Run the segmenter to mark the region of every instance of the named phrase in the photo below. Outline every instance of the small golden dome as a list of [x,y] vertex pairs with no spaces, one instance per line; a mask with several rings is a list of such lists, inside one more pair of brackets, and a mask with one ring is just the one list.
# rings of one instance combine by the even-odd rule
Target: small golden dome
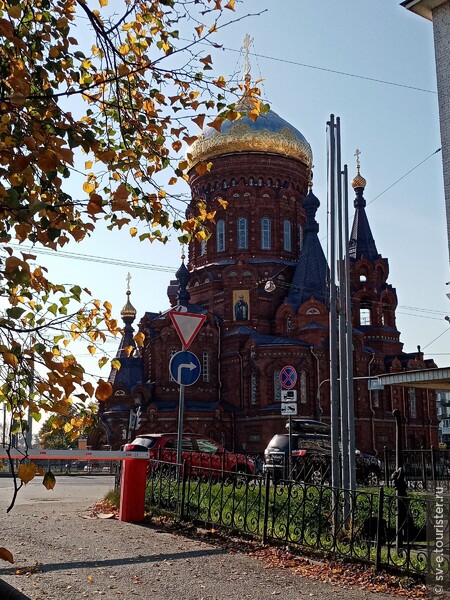
[[136,310],[131,303],[129,297],[131,293],[128,289],[127,291],[127,301],[125,305],[122,309],[120,315],[121,313],[122,318],[130,317],[134,318],[136,316],[137,312]]
[[357,174],[353,179],[351,183],[351,184],[354,189],[359,188],[365,188],[366,186],[366,180],[359,172],[359,168]]

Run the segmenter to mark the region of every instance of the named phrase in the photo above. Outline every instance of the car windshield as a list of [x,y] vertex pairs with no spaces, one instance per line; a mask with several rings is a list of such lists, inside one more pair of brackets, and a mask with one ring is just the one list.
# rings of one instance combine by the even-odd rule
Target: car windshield
[[153,447],[156,443],[158,438],[154,437],[149,438],[145,437],[139,437],[134,440],[133,440],[132,444],[146,447],[149,449]]

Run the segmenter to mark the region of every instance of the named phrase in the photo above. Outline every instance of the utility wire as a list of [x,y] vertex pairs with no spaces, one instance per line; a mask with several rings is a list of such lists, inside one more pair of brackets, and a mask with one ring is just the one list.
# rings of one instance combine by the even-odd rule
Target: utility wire
[[[303,63],[297,61],[280,58],[249,51],[249,56],[253,56],[257,58],[261,58],[273,61],[316,70],[327,72],[339,75],[380,83],[385,85],[389,85],[437,95],[437,91],[419,87],[381,79],[334,69]],[[230,52],[241,53],[242,50],[228,47],[220,46],[221,50]],[[179,38],[185,41],[191,41],[185,38]],[[207,45],[204,41],[199,43]]]
[[[121,259],[117,259],[92,255],[80,254],[63,251],[55,251],[43,248],[29,247],[13,244],[8,244],[13,248],[21,250],[34,252],[37,254],[47,254],[56,257],[106,264],[125,267],[163,272],[175,273],[177,267],[150,264],[133,261],[128,261]],[[430,319],[435,320],[441,320],[448,313],[445,311],[440,311],[431,309],[402,305],[398,305],[397,309],[397,314],[402,314],[410,316]],[[407,310],[426,314],[414,314],[410,312],[402,312]],[[277,286],[283,286],[278,281]],[[286,284],[286,289],[290,286]]]
[[415,170],[437,153],[441,152],[442,148],[438,148],[438,149],[429,155],[424,159],[413,167],[403,175],[386,188],[379,194],[368,202],[367,201],[367,206],[373,202],[389,190]]

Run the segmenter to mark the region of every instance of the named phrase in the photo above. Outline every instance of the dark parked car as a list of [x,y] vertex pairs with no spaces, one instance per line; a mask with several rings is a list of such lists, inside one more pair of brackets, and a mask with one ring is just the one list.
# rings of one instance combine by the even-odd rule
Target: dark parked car
[[[255,474],[255,465],[253,459],[240,453],[229,452],[218,443],[207,437],[194,434],[183,434],[182,441],[182,463],[186,465],[187,473],[195,475],[209,476],[209,469],[234,473]],[[125,450],[138,451],[149,451],[149,458],[176,464],[177,458],[177,433],[153,433],[139,435],[135,440],[125,446]]]
[[[292,474],[289,473],[289,433],[276,434],[269,443],[265,451],[265,471],[269,472],[274,481],[291,478],[301,481],[305,481],[318,484],[331,482],[331,444],[330,429],[328,425],[310,420],[303,422],[299,420],[292,422],[291,446],[292,464]],[[357,483],[367,485],[377,485],[382,475],[381,462],[375,457],[356,450],[355,462]]]

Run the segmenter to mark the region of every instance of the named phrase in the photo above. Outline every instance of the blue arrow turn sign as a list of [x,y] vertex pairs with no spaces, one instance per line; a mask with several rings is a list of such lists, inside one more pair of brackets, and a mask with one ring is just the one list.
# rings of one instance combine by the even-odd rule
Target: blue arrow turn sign
[[170,360],[169,369],[171,375],[178,384],[186,386],[194,384],[199,378],[201,370],[200,362],[197,356],[193,353],[189,351],[181,351],[174,354]]

